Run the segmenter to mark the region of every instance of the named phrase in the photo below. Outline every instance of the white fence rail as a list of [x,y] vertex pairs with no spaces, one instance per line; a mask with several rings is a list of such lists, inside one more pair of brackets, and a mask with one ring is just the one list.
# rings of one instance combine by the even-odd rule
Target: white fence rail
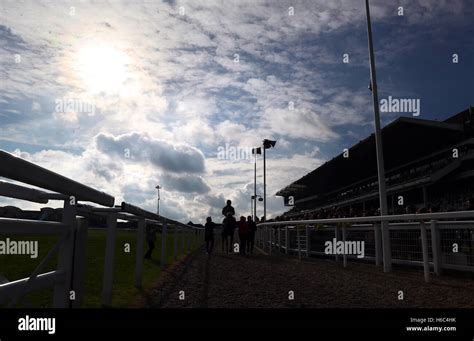
[[[24,219],[0,218],[0,235],[55,235],[58,239],[54,245],[29,277],[11,281],[3,281],[0,285],[0,305],[14,306],[21,303],[27,293],[40,289],[54,287],[53,308],[81,307],[84,295],[85,259],[90,216],[104,215],[107,221],[105,259],[102,290],[102,306],[110,306],[112,298],[114,263],[117,227],[117,219],[137,222],[136,236],[137,242],[134,286],[142,287],[145,232],[146,225],[153,225],[162,232],[161,265],[166,267],[166,238],[168,231],[173,231],[175,251],[173,256],[176,260],[178,237],[182,240],[182,254],[185,244],[190,248],[192,236],[202,237],[202,230],[158,215],[124,202],[119,206],[114,206],[114,197],[77,182],[8,153],[0,150],[0,176],[54,192],[49,192],[0,181],[0,196],[46,204],[51,200],[63,200],[62,222],[28,220]],[[57,254],[58,259],[57,270],[43,273],[44,266]],[[80,204],[82,200],[106,207],[98,207]]]
[[[398,215],[310,220],[266,222],[258,225],[257,238],[257,245],[269,253],[276,252],[308,257],[312,255],[325,256],[331,256],[338,260],[342,257],[343,265],[347,266],[347,259],[362,260],[353,254],[326,254],[326,242],[335,240],[344,242],[364,242],[364,260],[373,262],[377,265],[382,265],[384,260],[394,264],[410,265],[423,267],[425,280],[429,282],[431,269],[436,275],[441,275],[443,269],[449,269],[470,272],[474,272],[474,211],[461,211],[455,212]],[[388,222],[386,233],[382,233],[381,226],[382,221]],[[382,257],[385,252],[387,257]]]

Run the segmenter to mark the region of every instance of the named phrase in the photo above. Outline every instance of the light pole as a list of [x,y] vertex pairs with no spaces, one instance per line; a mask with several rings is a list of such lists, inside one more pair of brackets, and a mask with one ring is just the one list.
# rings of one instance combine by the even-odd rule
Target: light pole
[[[252,148],[252,154],[254,154],[255,155],[254,160],[254,193],[252,197],[252,201],[253,199],[254,201],[257,196],[256,192],[257,166],[257,154],[261,154],[261,147],[255,147],[257,148]],[[253,209],[253,218],[255,222],[256,214],[256,201],[255,201]]]
[[276,141],[269,140],[264,138],[263,143],[263,166],[264,170],[263,171],[264,182],[263,191],[264,193],[263,198],[264,208],[264,212],[263,219],[264,217],[264,222],[266,222],[266,149],[272,148],[276,145]]
[[251,196],[251,200],[253,205],[253,220],[256,221],[257,213],[256,215],[257,200],[261,202],[263,199],[260,195],[256,195],[256,194]]
[[[381,132],[380,119],[379,104],[377,88],[375,64],[373,45],[371,23],[370,17],[369,0],[365,0],[367,19],[368,43],[370,62],[371,86],[373,101],[375,132],[375,137],[377,160],[378,179],[379,187],[380,215],[387,215],[387,208],[386,187],[382,140]],[[382,228],[383,254],[383,260],[384,272],[389,272],[391,270],[389,234],[386,221],[382,221],[381,224]]]
[[160,212],[160,188],[162,188],[158,185],[154,188],[156,188],[158,193],[157,194],[157,213],[159,216]]

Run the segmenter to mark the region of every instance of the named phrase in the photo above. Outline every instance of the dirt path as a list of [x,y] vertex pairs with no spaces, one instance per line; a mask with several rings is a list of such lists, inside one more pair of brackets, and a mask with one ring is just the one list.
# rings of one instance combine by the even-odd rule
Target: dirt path
[[[148,305],[154,308],[291,308],[300,307],[325,308],[474,308],[474,280],[447,277],[435,278],[428,284],[424,282],[422,271],[396,269],[390,274],[383,273],[382,269],[371,264],[349,263],[347,268],[343,268],[341,264],[331,260],[313,259],[300,261],[293,257],[257,254],[242,256],[235,254],[224,254],[216,247],[217,252],[209,256],[202,250],[198,250],[184,262],[167,273],[161,284],[153,293]],[[404,299],[398,300],[399,290],[403,291]],[[294,291],[294,300],[289,299],[289,291]],[[179,299],[180,291],[184,291],[184,300]]]

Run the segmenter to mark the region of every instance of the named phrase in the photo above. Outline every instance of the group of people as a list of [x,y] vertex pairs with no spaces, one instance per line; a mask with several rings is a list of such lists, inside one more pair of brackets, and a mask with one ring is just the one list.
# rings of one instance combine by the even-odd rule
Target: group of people
[[[253,253],[255,236],[257,228],[256,222],[249,215],[246,219],[243,215],[238,222],[235,216],[235,210],[232,206],[231,200],[227,200],[226,206],[222,210],[222,214],[224,217],[222,224],[222,231],[221,235],[222,239],[222,252],[229,253],[237,252],[234,248],[234,238],[235,230],[238,229],[239,243],[239,247],[238,252],[242,255],[249,253]],[[213,221],[211,217],[208,217],[205,225],[205,233],[206,251],[208,254],[212,253],[214,242],[214,229],[216,225]]]

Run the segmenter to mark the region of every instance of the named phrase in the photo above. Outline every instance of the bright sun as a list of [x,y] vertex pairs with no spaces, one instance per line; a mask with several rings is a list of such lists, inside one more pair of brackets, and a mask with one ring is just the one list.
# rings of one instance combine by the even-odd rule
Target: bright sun
[[109,94],[115,94],[119,93],[123,84],[127,77],[127,70],[128,58],[126,54],[117,49],[105,46],[90,46],[81,48],[78,54],[78,72],[81,79],[88,92],[95,94],[102,93]]

